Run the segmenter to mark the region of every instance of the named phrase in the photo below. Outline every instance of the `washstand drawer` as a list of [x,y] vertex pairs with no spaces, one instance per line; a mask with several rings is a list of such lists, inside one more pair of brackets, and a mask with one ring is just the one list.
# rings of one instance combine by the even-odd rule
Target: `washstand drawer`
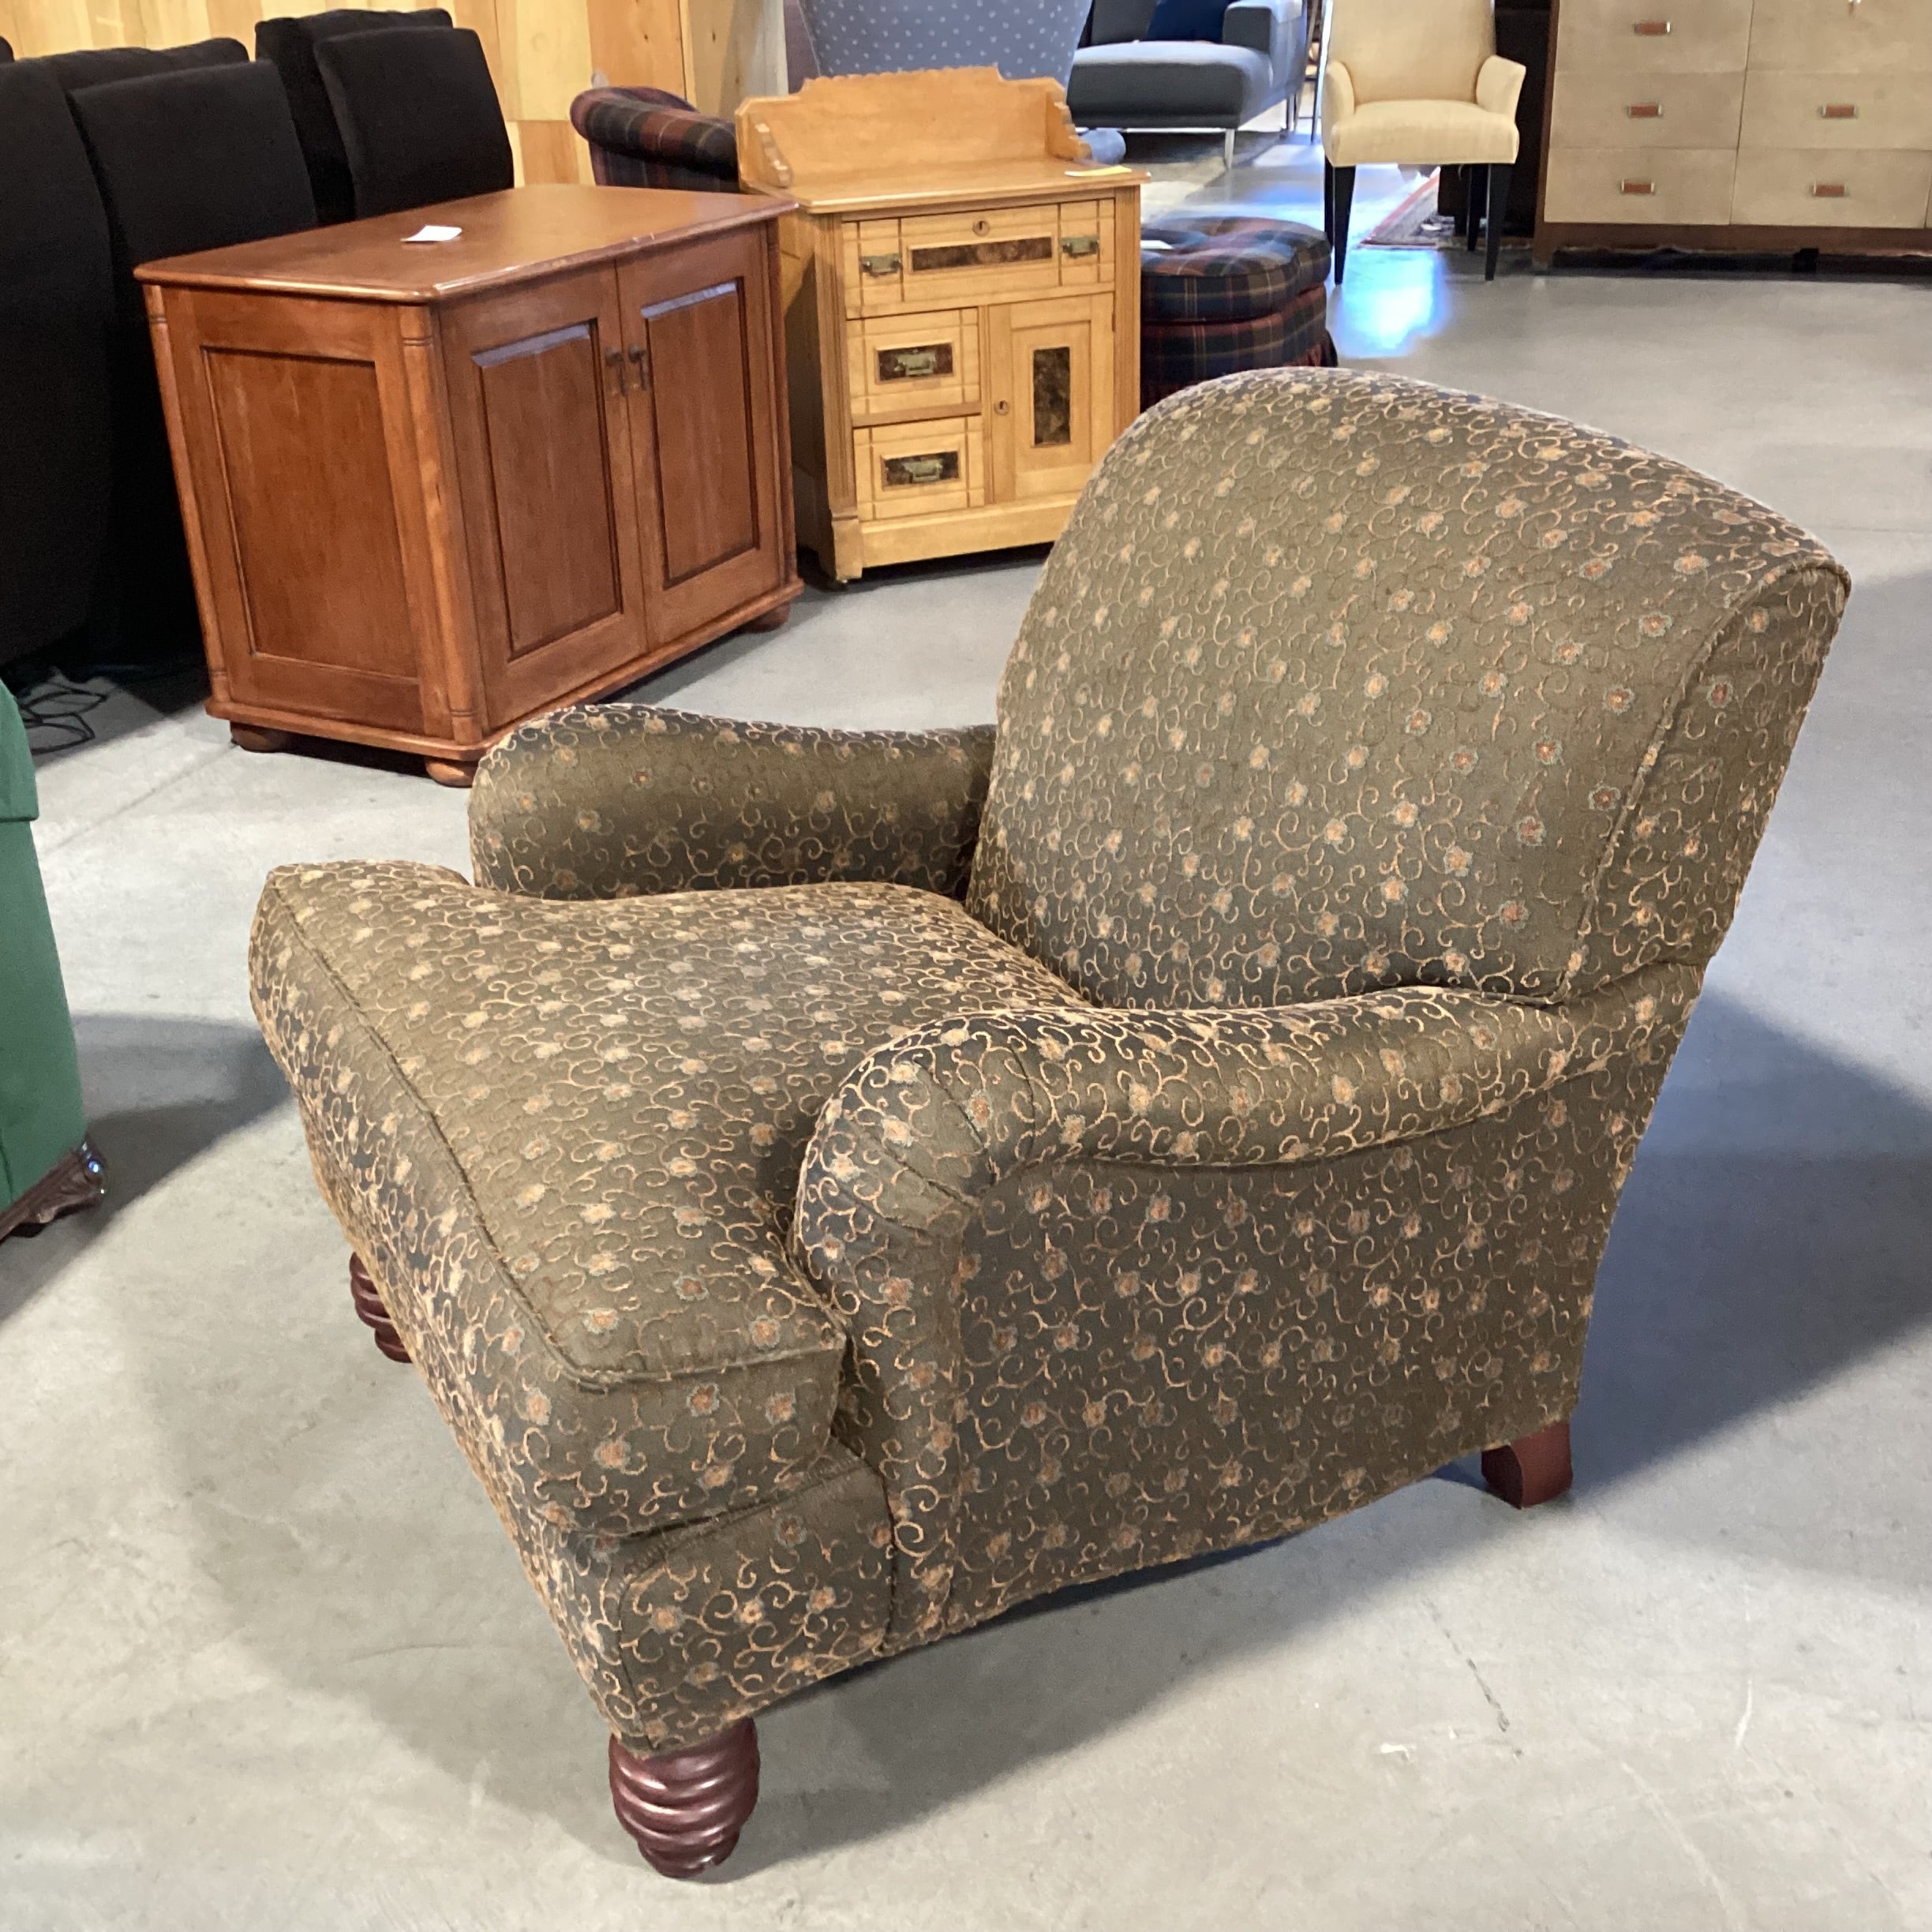
[[841,224],[844,305],[848,316],[900,309],[904,307],[904,279],[899,220],[891,218],[862,221],[847,221]]
[[1814,73],[1754,70],[1746,79],[1742,139],[1744,147],[1797,150],[1889,149],[1932,151],[1932,76],[1914,74]]
[[1644,226],[1723,226],[1729,222],[1737,155],[1734,149],[1708,150],[1646,148],[1563,149],[1551,148],[1545,183],[1545,219],[1559,223],[1626,223]]
[[853,434],[859,513],[862,519],[878,520],[923,515],[978,507],[984,503],[983,432],[977,416],[856,429]]
[[1114,209],[1111,202],[1063,203],[1059,208],[1059,284],[1065,288],[1111,286],[1114,278]]
[[856,419],[913,407],[977,406],[979,398],[979,327],[976,310],[954,310],[864,318],[850,327],[848,334],[849,389],[853,414]]
[[905,217],[900,223],[905,300],[922,307],[943,300],[977,301],[1057,288],[1060,282],[1060,212],[1057,204],[1049,204]]
[[1734,222],[1744,226],[1924,229],[1932,192],[1932,154],[1834,150],[1788,151],[1744,150],[1739,157],[1733,208]]
[[1744,73],[1651,73],[1573,69],[1560,71],[1555,78],[1552,145],[1563,148],[1720,148],[1736,146],[1746,88]]
[[1923,0],[1756,0],[1751,30],[1750,65],[1754,68],[1814,73],[1932,72],[1932,5]]
[[1573,69],[1587,72],[1741,72],[1745,69],[1750,44],[1752,0],[1564,0],[1560,17],[1556,62],[1559,70]]

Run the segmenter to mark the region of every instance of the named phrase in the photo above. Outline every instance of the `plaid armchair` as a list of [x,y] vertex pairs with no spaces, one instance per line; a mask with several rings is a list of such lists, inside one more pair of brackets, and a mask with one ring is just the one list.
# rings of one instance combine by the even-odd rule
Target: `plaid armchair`
[[251,949],[256,1010],[296,1093],[321,1185],[352,1243],[357,1305],[391,1353],[412,1359],[489,1491],[607,1723],[617,1814],[661,1870],[692,1872],[728,1854],[757,1795],[754,1713],[814,1680],[968,1627],[1044,1591],[1303,1529],[1475,1452],[1509,1500],[1536,1503],[1563,1488],[1595,1272],[1616,1199],[1710,957],[1726,928],[1844,602],[1844,574],[1818,545],[1762,508],[1676,465],[1550,418],[1387,377],[1309,370],[1238,376],[1181,393],[1140,418],[1104,459],[1049,560],[1005,672],[995,730],[902,735],[777,729],[626,706],[574,707],[519,729],[484,762],[470,807],[475,882],[419,864],[322,864],[271,877]]
[[735,129],[731,119],[702,114],[674,92],[645,87],[601,87],[578,94],[571,105],[571,122],[590,146],[594,180],[600,184],[736,193],[739,182]]

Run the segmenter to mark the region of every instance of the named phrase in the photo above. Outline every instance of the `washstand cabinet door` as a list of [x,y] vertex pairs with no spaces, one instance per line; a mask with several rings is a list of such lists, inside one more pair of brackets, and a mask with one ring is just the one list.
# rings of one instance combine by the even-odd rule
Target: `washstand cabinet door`
[[1000,305],[987,310],[990,406],[987,436],[992,501],[1010,502],[1076,495],[1112,438],[1114,298],[1110,294]]
[[645,632],[643,590],[623,386],[623,329],[615,278],[607,268],[578,273],[466,305],[445,319],[446,362],[485,697],[492,728],[529,714],[641,653]]
[[653,650],[664,647],[781,586],[792,571],[778,471],[781,452],[766,230],[760,227],[638,258],[619,269],[631,380],[631,447],[646,586],[647,622]]

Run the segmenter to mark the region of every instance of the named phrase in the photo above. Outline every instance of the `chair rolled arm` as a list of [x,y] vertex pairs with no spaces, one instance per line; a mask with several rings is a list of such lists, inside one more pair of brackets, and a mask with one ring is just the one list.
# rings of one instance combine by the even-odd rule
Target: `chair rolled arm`
[[744,723],[634,705],[571,706],[517,728],[479,766],[470,806],[470,848],[477,883],[541,898],[593,899],[667,892],[856,881],[899,883],[958,897],[969,872],[990,766],[994,728],[921,732],[852,732]]
[[1477,73],[1475,103],[1485,110],[1515,120],[1521,90],[1528,70],[1522,64],[1495,55],[1488,58]]
[[1317,1163],[1502,1116],[1569,1080],[1600,1072],[1623,1054],[1668,1057],[1695,996],[1699,970],[1674,962],[1646,968],[1567,1006],[1539,1006],[1453,990],[1407,989],[1287,1009],[1161,1012],[1070,1007],[972,1017],[916,1029],[862,1060],[822,1110],[803,1164],[792,1237],[794,1257],[844,1318],[852,1344],[840,1431],[883,1478],[904,1567],[894,1625],[909,1638],[938,1627],[949,1586],[961,1368],[958,1292],[970,1225],[1009,1177],[1097,1166],[1267,1170]]
[[1333,130],[1356,114],[1357,103],[1352,77],[1344,62],[1331,57],[1326,62],[1321,92],[1322,132],[1325,147]]

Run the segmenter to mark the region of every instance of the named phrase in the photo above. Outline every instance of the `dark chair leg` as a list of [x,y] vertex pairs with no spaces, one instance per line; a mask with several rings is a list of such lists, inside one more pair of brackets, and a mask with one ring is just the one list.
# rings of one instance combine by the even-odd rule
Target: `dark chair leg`
[[758,1796],[759,1758],[754,1723],[747,1718],[696,1746],[652,1756],[632,1754],[613,1735],[608,1750],[609,1783],[616,1816],[651,1866],[668,1877],[686,1878],[721,1863],[729,1856]]
[[1493,164],[1488,169],[1487,227],[1485,279],[1492,281],[1495,278],[1513,170],[1510,164]]
[[1467,251],[1475,253],[1478,242],[1480,214],[1487,170],[1473,164],[1466,170],[1466,238]]
[[1332,247],[1334,238],[1334,212],[1335,195],[1334,170],[1331,164],[1324,159],[1324,234]]
[[406,1364],[411,1358],[395,1326],[377,1289],[359,1256],[351,1253],[349,1271],[352,1299],[358,1316],[371,1331],[379,1350],[390,1360]]
[[1356,171],[1353,166],[1333,169],[1333,233],[1331,236],[1335,284],[1339,290],[1343,280]]
[[1573,1481],[1570,1422],[1565,1419],[1511,1443],[1484,1451],[1481,1459],[1481,1473],[1489,1488],[1515,1508],[1526,1510],[1565,1493]]

